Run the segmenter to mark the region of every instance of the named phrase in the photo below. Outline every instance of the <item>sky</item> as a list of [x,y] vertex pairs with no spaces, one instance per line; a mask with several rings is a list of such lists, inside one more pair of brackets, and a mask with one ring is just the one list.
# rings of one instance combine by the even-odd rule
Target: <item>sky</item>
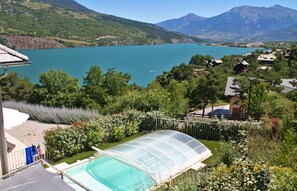
[[151,23],[155,23],[170,19],[177,18],[181,17],[189,13],[193,13],[199,16],[208,17],[216,16],[233,8],[244,5],[263,7],[261,6],[268,7],[278,4],[282,6],[291,8],[297,10],[297,0],[74,0],[77,2],[85,6],[90,9],[94,10],[98,12],[117,16],[138,21],[146,22]]

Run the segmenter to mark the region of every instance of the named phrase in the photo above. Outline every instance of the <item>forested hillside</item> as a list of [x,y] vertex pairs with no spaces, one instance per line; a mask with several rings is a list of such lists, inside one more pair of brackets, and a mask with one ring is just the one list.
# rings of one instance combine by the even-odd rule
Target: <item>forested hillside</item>
[[[17,1],[0,1],[0,24],[1,42],[5,44],[9,44],[12,35],[16,35],[36,37],[45,37],[48,39],[54,40],[67,46],[86,46],[109,45],[152,44],[172,43],[187,42],[194,42],[199,40],[197,38],[193,38],[168,31],[152,24],[138,22],[93,12],[75,11],[68,8],[66,9],[41,2]],[[24,40],[21,42],[25,45],[28,41]],[[38,46],[34,46],[30,48],[38,48]],[[8,34],[10,38],[6,38]]]
[[32,0],[30,1],[39,2],[43,2],[48,4],[53,5],[64,8],[76,11],[93,12],[93,11],[87,8],[73,0]]

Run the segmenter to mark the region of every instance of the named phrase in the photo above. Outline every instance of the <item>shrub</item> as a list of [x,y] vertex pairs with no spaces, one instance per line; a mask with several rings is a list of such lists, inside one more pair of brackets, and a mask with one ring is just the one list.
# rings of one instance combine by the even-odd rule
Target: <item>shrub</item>
[[122,125],[116,125],[116,123],[113,127],[113,129],[111,131],[111,140],[112,142],[116,142],[120,141],[125,138],[125,126],[121,124]]
[[270,185],[271,190],[277,190],[288,191],[292,191],[296,190],[297,182],[297,173],[292,170],[291,168],[287,168],[275,166],[271,168],[271,172],[272,174],[273,180]]
[[89,149],[93,146],[97,147],[101,144],[105,134],[104,130],[101,124],[97,122],[93,121],[92,121],[85,123],[86,132],[87,130],[86,135],[87,139],[86,140],[86,148]]
[[127,136],[131,136],[139,132],[138,122],[136,121],[128,121],[126,124],[125,133]]
[[138,132],[138,126],[140,118],[139,119],[140,113],[132,110],[123,113],[105,116],[99,119],[86,122],[77,122],[73,123],[71,127],[54,129],[47,131],[44,138],[46,142],[47,150],[52,156],[53,160],[57,160],[62,158],[71,156],[77,153],[91,149],[91,146],[98,146],[104,142],[115,142],[120,141],[124,138],[132,135]]
[[99,123],[93,122],[87,122],[89,123],[84,123],[80,125],[73,126],[65,128],[61,128],[53,129],[46,131],[44,137],[46,144],[47,151],[50,155],[53,161],[55,161],[65,157],[69,157],[75,155],[75,154],[83,151],[90,150],[91,146],[97,146],[101,144],[104,136],[104,131],[102,127]]
[[[268,139],[272,140],[272,138],[269,134],[265,136],[265,132],[270,131],[270,129],[250,127],[240,132],[243,138],[238,142],[239,148],[239,153],[242,157],[237,157],[229,168],[225,163],[213,168],[209,168],[208,172],[201,175],[201,177],[198,182],[197,190],[269,190],[293,190],[296,188],[297,180],[296,172],[290,168],[284,168],[276,166],[272,166],[271,163],[256,163],[251,152],[254,148],[250,148],[251,137],[255,137],[255,133],[264,140]],[[284,140],[280,143],[285,145],[280,147],[286,153],[291,156],[287,158],[284,154],[278,156],[287,160],[292,158],[296,152],[296,141],[296,136],[293,130],[289,130],[285,133]],[[289,165],[284,162],[283,161],[282,164]],[[277,143],[274,140],[270,142]],[[259,143],[263,145],[263,142]],[[256,140],[257,143],[259,140]]]
[[289,128],[284,132],[283,139],[280,144],[280,148],[282,149],[277,150],[280,152],[275,155],[275,162],[276,164],[285,166],[293,168],[296,172],[297,170],[297,136],[293,128]]
[[29,104],[21,102],[8,101],[3,103],[3,106],[9,108],[18,110],[25,113],[29,114],[30,118],[34,120],[37,120],[41,122],[49,123],[64,124],[71,124],[75,122],[82,121],[88,121],[103,117],[95,110],[87,110],[79,108],[64,108],[49,107],[41,105],[37,105]]
[[236,147],[236,144],[233,144],[225,142],[220,142],[220,147],[219,158],[222,163],[227,165],[228,167],[232,165],[236,158],[240,157],[238,156],[238,151],[237,153],[238,148],[234,148]]
[[274,190],[293,191],[296,189],[297,181],[297,173],[290,168],[285,168],[277,166],[270,166],[267,162],[266,164],[256,163],[246,160],[247,161],[238,161],[230,167],[222,164],[217,166],[218,167],[209,168],[207,172],[201,174],[197,180],[197,190],[244,190],[248,191],[253,190]]
[[83,143],[86,139],[86,135],[83,130],[82,127],[72,127],[70,128],[59,128],[50,130],[45,132],[44,140],[45,138],[47,152],[48,152],[54,161],[61,159],[61,158],[73,156],[75,154],[82,151],[85,148]]
[[110,137],[109,138],[111,142],[120,141],[124,138],[128,136],[130,136],[139,132],[139,127],[138,127],[140,120],[141,113],[137,111],[133,110],[129,110],[125,112],[121,112],[120,114],[115,114],[107,116],[105,116],[103,122],[102,120],[102,124],[109,133]]
[[266,164],[254,164],[247,160],[241,160],[228,167],[222,164],[212,168],[206,173],[201,175],[201,177],[198,181],[197,190],[239,190],[248,190],[246,191],[255,190],[267,190],[270,182],[270,178],[269,169]]

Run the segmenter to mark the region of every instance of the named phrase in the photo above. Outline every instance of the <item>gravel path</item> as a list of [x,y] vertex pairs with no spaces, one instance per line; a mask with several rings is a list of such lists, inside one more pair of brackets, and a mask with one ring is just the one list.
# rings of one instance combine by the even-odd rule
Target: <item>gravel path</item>
[[36,121],[29,120],[27,121],[21,125],[14,127],[6,131],[11,135],[22,143],[28,146],[33,144],[36,145],[39,143],[43,143],[44,141],[44,131],[48,130],[52,128],[57,128],[58,126],[63,127],[69,126],[70,125],[51,124],[43,123]]

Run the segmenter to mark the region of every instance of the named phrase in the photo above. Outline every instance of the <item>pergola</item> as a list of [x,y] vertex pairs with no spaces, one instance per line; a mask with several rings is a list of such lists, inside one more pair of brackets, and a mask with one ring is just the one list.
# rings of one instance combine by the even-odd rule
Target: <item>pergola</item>
[[[9,67],[18,66],[22,66],[31,64],[28,57],[20,53],[0,44],[0,65],[4,70],[2,74],[0,74],[0,79],[6,76]],[[2,100],[1,91],[0,94],[0,149],[1,163],[2,175],[4,175],[8,173],[8,168],[7,151],[7,147],[6,143],[3,117]]]

